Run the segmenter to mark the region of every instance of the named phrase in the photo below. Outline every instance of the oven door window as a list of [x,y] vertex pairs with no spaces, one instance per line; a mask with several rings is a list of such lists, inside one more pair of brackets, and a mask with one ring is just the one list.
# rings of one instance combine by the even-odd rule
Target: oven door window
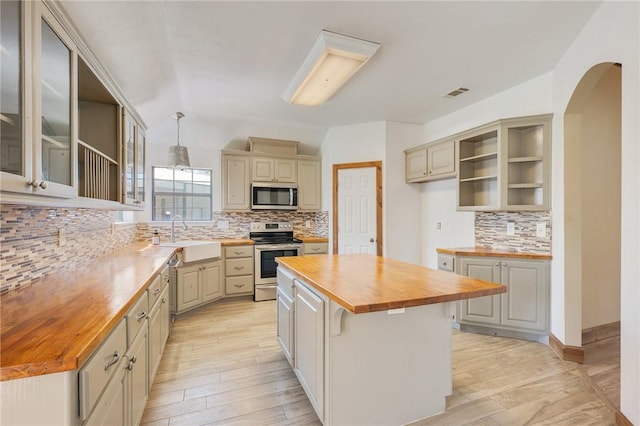
[[260,278],[272,278],[276,277],[277,264],[274,258],[284,256],[298,256],[298,249],[279,249],[277,250],[263,250],[259,252],[260,258]]

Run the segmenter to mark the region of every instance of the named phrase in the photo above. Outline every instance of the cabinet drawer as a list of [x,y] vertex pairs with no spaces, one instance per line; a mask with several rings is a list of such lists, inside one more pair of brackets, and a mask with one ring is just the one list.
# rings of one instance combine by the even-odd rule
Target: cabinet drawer
[[225,272],[226,276],[253,275],[253,258],[240,258],[238,259],[227,259],[225,262]]
[[226,279],[226,294],[228,295],[232,294],[247,293],[252,293],[254,284],[253,279],[253,275],[246,276],[230,277]]
[[250,245],[244,246],[237,246],[225,247],[225,259],[233,258],[248,257],[252,257],[254,252],[254,247]]
[[163,285],[163,280],[161,274],[158,274],[154,279],[148,289],[149,305],[152,308],[158,300],[159,300]]
[[305,243],[304,246],[304,255],[317,254],[327,254],[328,252],[328,243]]
[[453,255],[445,254],[438,254],[438,269],[441,270],[452,272],[454,272],[455,267],[454,262],[454,257]]
[[147,292],[146,290],[135,304],[129,311],[126,316],[127,330],[127,347],[130,347],[135,337],[141,329],[146,323],[145,321],[149,313],[149,306]]
[[127,332],[126,321],[123,319],[95,352],[79,373],[79,385],[80,413],[83,421],[87,418],[91,412],[96,402],[111,378],[117,371],[126,352],[127,346]]

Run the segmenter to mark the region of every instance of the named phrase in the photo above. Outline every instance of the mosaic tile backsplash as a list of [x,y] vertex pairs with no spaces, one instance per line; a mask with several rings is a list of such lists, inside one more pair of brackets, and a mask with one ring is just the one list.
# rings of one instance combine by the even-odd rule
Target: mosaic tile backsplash
[[[551,213],[547,211],[536,212],[532,211],[525,212],[475,212],[475,242],[477,246],[499,249],[513,250],[545,254],[551,254]],[[546,233],[544,238],[536,237],[536,226],[539,222],[544,224]],[[507,236],[507,227],[509,222],[513,222],[515,229],[515,236]]]
[[[117,227],[113,232],[114,213],[110,211],[87,209],[72,209],[0,205],[0,294],[30,284],[55,272],[75,269],[102,255],[110,253],[135,241],[150,241],[154,230],[158,229],[162,241],[169,241],[171,223],[140,223]],[[176,223],[176,238],[182,239],[249,238],[249,223],[264,221],[289,221],[294,223],[295,235],[328,237],[328,212],[214,212],[214,223],[198,225],[190,223],[186,231]],[[64,229],[65,246],[58,246],[58,229]],[[219,221],[228,222],[228,229],[219,229]],[[308,220],[311,228],[305,227]]]
[[[269,221],[290,222],[294,223],[294,235],[299,236],[309,236],[328,237],[328,212],[281,212],[275,211],[253,212],[231,212],[219,211],[214,213],[213,222],[200,225],[189,221],[187,230],[183,230],[181,222],[177,221],[175,225],[175,235],[177,240],[194,240],[228,238],[249,238],[250,222],[265,222]],[[170,222],[160,222],[158,223],[138,223],[138,239],[150,241],[154,230],[159,231],[161,242],[170,241]],[[220,228],[220,222],[227,223],[229,228]],[[306,221],[310,221],[310,228],[306,227]]]
[[[0,294],[29,284],[58,271],[74,269],[94,259],[131,243],[137,238],[135,226],[123,227],[112,233],[113,212],[100,210],[35,207],[0,205]],[[59,247],[59,229],[63,229],[66,244]]]

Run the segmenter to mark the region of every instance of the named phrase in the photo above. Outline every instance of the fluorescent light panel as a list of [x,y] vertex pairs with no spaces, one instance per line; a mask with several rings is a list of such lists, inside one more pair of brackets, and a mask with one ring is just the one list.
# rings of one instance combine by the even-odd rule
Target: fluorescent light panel
[[312,48],[293,80],[283,95],[283,99],[290,103],[309,106],[317,106],[325,102],[349,80],[375,53],[380,48],[379,44],[358,39],[322,30],[316,39]]

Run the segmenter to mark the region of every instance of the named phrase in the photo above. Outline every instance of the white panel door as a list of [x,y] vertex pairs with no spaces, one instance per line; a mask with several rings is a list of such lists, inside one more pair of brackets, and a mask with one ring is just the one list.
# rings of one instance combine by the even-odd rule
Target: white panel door
[[367,167],[363,168],[343,169],[338,170],[338,254],[359,253],[366,253],[377,254],[377,245],[376,188],[376,167]]

